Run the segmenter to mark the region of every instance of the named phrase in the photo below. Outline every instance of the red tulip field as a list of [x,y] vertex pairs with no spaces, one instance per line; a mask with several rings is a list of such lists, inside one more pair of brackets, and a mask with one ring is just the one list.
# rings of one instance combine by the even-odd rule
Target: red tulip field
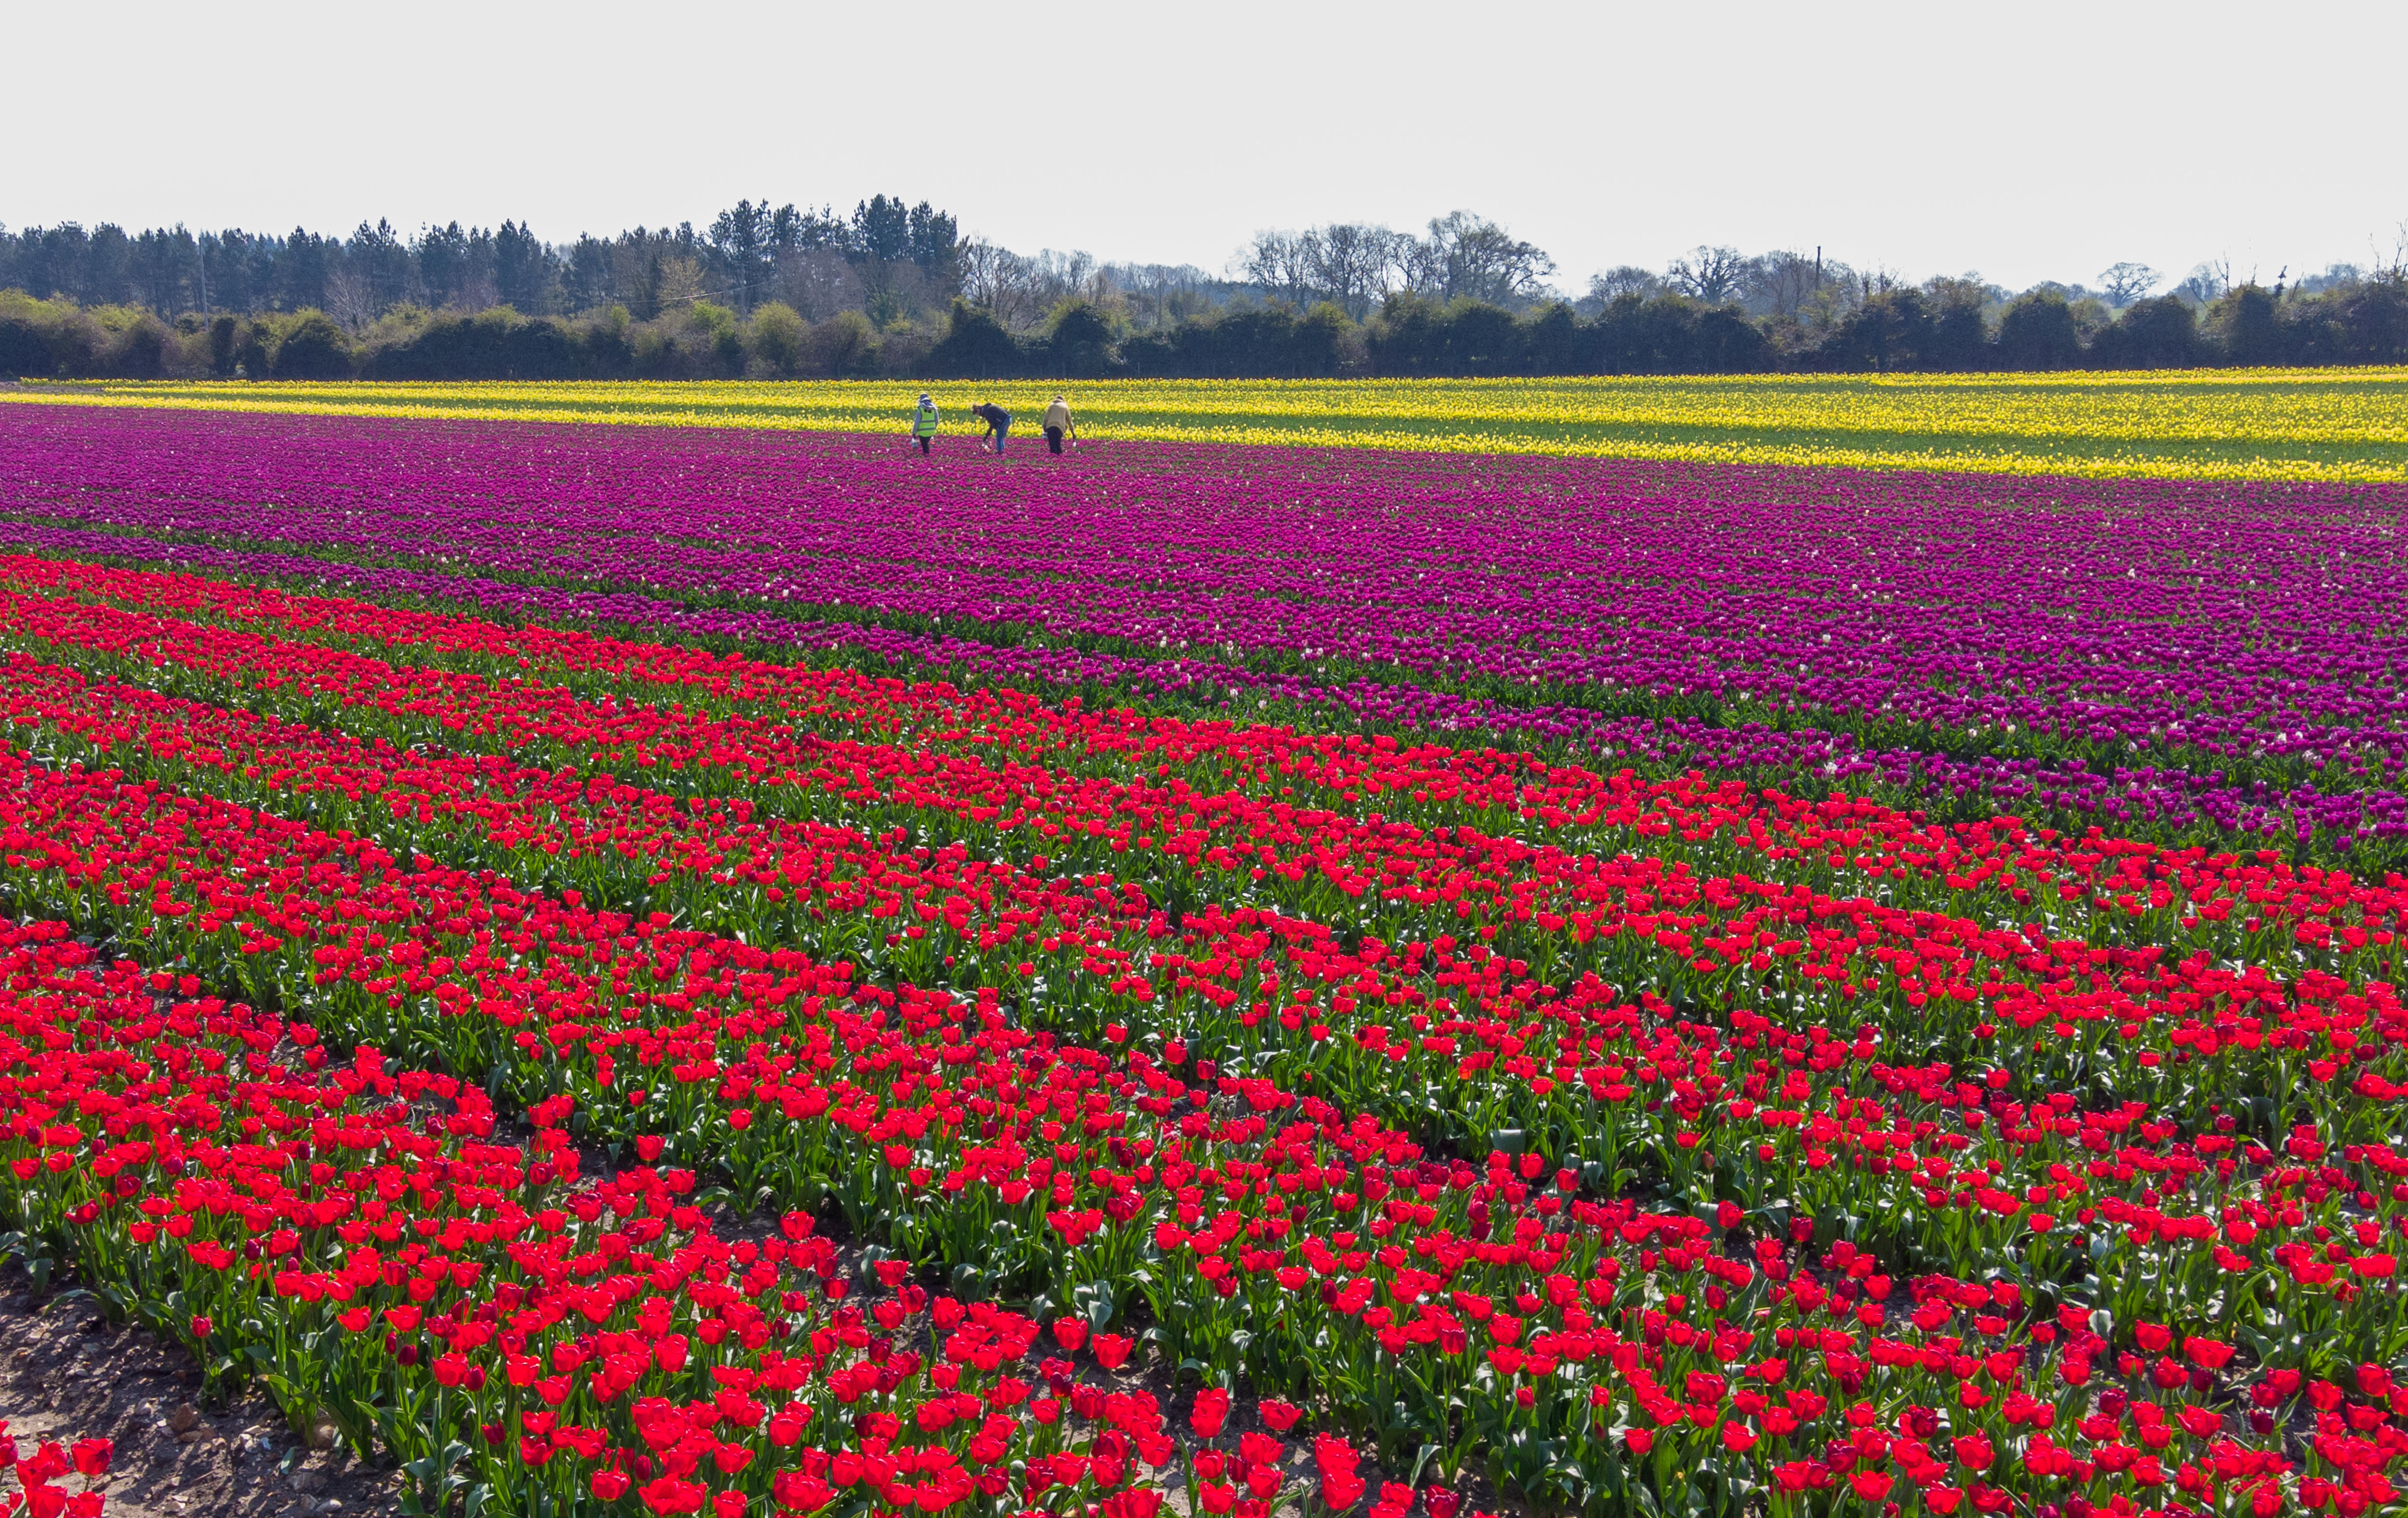
[[[1324,471],[1303,454],[1129,444],[1077,456],[1068,506],[1030,461],[911,476],[857,441],[511,424],[93,412],[0,414],[0,1256],[180,1348],[210,1399],[250,1395],[386,1470],[409,1513],[838,1518],[1461,1518],[1494,1513],[2240,1518],[2408,1509],[2408,1014],[2397,985],[2408,903],[2401,487],[2133,484],[1400,455]],[[112,1442],[0,1435],[0,1513],[108,1511]]]

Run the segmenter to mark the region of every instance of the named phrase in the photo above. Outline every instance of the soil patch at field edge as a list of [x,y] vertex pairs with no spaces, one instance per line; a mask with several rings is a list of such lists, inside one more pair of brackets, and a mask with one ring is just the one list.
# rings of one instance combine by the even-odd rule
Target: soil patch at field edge
[[[384,1518],[399,1511],[394,1472],[354,1464],[343,1453],[312,1451],[295,1438],[273,1402],[255,1394],[214,1409],[201,1404],[199,1368],[184,1352],[140,1329],[110,1324],[86,1294],[70,1290],[37,1296],[21,1273],[0,1277],[0,1412],[23,1456],[43,1441],[108,1438],[115,1444],[110,1472],[98,1483],[109,1518],[307,1518],[310,1516]],[[78,1490],[81,1479],[69,1475],[61,1484]]]

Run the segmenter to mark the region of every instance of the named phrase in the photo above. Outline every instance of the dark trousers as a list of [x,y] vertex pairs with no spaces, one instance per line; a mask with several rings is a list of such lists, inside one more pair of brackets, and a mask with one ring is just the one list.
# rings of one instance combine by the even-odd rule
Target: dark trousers
[[917,440],[920,451],[924,455],[929,455],[931,449],[931,439],[924,436],[920,436]]
[[1054,426],[1045,426],[1043,431],[1050,451],[1057,455],[1063,453],[1063,442],[1064,433],[1062,428]]

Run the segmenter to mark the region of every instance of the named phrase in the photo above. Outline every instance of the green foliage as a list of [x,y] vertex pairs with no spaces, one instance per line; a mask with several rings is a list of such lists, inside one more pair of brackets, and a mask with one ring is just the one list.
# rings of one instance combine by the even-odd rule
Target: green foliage
[[2286,345],[2275,295],[2253,282],[2232,290],[2209,308],[2205,322],[2232,364],[2248,366],[2280,364]]
[[827,378],[857,378],[876,372],[880,348],[879,336],[862,311],[841,311],[810,329],[807,352],[812,372]]
[[1076,378],[1099,378],[1111,373],[1113,362],[1112,348],[1116,335],[1108,317],[1088,301],[1074,299],[1064,302],[1054,312],[1046,342],[1046,352],[1059,375]]
[[1924,352],[1933,342],[1937,323],[1920,291],[1911,287],[1879,292],[1865,299],[1822,345],[1821,356],[1838,361],[1833,366],[1850,370],[1894,371],[1917,367]]
[[269,354],[269,369],[275,378],[290,380],[327,380],[351,378],[353,371],[351,347],[344,331],[322,311],[308,308],[297,313],[280,334]]
[[2014,370],[2042,370],[2078,366],[2084,352],[2073,312],[2063,294],[2051,290],[2031,292],[2012,303],[2002,319],[1997,346],[2001,365]]
[[1479,301],[1464,300],[1450,305],[1444,368],[1468,376],[1493,376],[1520,372],[1524,352],[1520,324],[1502,308]]
[[803,359],[808,328],[795,308],[781,302],[772,301],[756,308],[747,330],[753,360],[769,374],[781,377],[795,375]]
[[232,314],[222,314],[211,319],[207,329],[207,347],[211,373],[221,377],[231,375],[235,366],[238,322]]
[[165,372],[166,354],[177,335],[150,311],[133,307],[120,306],[101,308],[93,314],[108,335],[108,365],[115,373],[129,378],[157,378]]
[[2408,271],[2397,270],[2338,294],[2331,302],[2331,318],[2343,356],[2337,362],[2388,364],[2408,363]]
[[84,308],[68,299],[36,300],[18,290],[0,291],[0,374],[9,378],[86,377],[144,379],[198,371],[206,340],[196,333],[179,333],[142,308],[122,304]]
[[695,333],[708,343],[710,366],[722,377],[740,377],[744,371],[746,357],[741,332],[733,309],[697,299],[688,307],[687,320]]
[[1295,325],[1294,358],[1299,372],[1316,375],[1337,375],[1353,366],[1359,343],[1358,329],[1347,313],[1334,302],[1323,301],[1312,306]]
[[1146,376],[1208,378],[1323,378],[1365,372],[1364,333],[1335,304],[1324,302],[1300,315],[1286,306],[1236,308],[1125,340],[1119,351],[1122,372]]
[[2200,346],[2196,316],[2191,307],[2176,296],[2140,300],[2125,309],[2117,322],[2099,333],[2090,349],[2096,364],[2119,368],[2188,367],[2200,361]]
[[0,314],[0,377],[45,376],[51,372],[53,365],[50,348],[40,328],[22,316]]
[[[279,377],[464,380],[784,378],[1281,378],[1736,374],[1786,371],[1885,373],[2408,363],[2408,277],[2385,272],[2305,296],[2244,284],[2203,309],[2177,295],[2138,300],[2118,313],[2050,289],[2010,303],[1990,330],[1999,293],[1971,279],[1870,291],[1768,320],[1677,294],[1624,293],[1585,319],[1560,302],[1517,314],[1481,301],[1395,294],[1362,324],[1335,304],[1237,303],[1129,334],[1119,304],[1066,299],[1038,334],[1018,337],[989,309],[957,297],[939,325],[914,321],[901,294],[882,304],[892,322],[848,309],[814,325],[785,301],[763,301],[749,316],[695,294],[701,265],[677,256],[661,261],[658,314],[647,320],[617,304],[580,318],[527,317],[509,305],[471,311],[403,303],[351,331],[317,309],[253,317],[186,315],[171,327],[140,307],[34,299],[21,291],[0,291],[0,370],[29,378]],[[918,264],[910,258],[883,267],[897,279],[918,279]]]
[[1646,297],[1627,294],[1612,302],[1592,325],[1594,372],[1612,374],[1745,373],[1775,366],[1771,348],[1762,330],[1733,307],[1705,308],[1685,295],[1667,294]]
[[1521,338],[1533,374],[1577,372],[1581,362],[1582,338],[1576,315],[1570,305],[1561,302],[1551,302],[1541,308],[1526,322]]
[[1024,360],[1019,346],[993,314],[956,296],[949,313],[946,329],[927,356],[928,374],[945,378],[996,378],[1021,373]]
[[246,322],[239,329],[234,355],[236,375],[254,380],[265,380],[269,373],[269,364],[266,328],[260,322]]
[[1985,314],[1985,292],[1971,280],[1935,280],[1926,294],[1938,304],[1920,355],[1923,367],[1961,372],[1989,368],[1993,361]]

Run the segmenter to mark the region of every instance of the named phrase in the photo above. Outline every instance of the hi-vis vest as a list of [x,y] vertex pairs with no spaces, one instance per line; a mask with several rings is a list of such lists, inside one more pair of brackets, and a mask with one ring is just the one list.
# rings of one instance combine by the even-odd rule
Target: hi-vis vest
[[917,408],[913,422],[913,437],[932,437],[937,434],[939,425],[939,412],[932,405]]

